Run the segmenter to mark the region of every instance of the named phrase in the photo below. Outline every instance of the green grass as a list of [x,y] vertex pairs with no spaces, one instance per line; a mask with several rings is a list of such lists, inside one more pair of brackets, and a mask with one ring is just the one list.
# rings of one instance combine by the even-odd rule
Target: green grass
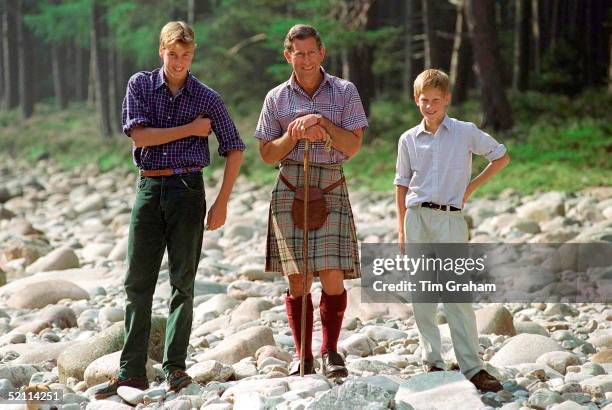
[[[513,131],[492,135],[507,146],[512,159],[509,166],[480,189],[475,196],[496,195],[506,188],[512,188],[524,194],[551,190],[576,191],[588,186],[612,185],[612,119],[608,112],[612,102],[612,96],[604,93],[588,92],[577,98],[531,93],[511,95],[515,124]],[[22,122],[17,111],[0,112],[0,154],[33,162],[43,158],[51,158],[63,168],[68,169],[88,164],[94,164],[104,171],[117,168],[136,171],[131,159],[131,140],[119,133],[114,138],[104,139],[99,136],[98,122],[93,110],[85,105],[74,105],[65,111],[56,111],[49,105],[38,104],[34,117]],[[345,168],[351,190],[361,187],[376,191],[392,192],[398,138],[402,132],[418,123],[420,118],[414,104],[381,97],[373,104],[364,146],[357,156],[346,163]],[[269,185],[275,180],[277,171],[259,159],[257,141],[252,137],[259,113],[254,112],[237,120],[237,126],[247,145],[247,149],[241,172],[251,180],[263,185]],[[478,101],[470,101],[458,107],[452,107],[448,114],[464,120],[479,122],[480,108]],[[216,154],[217,142],[212,137],[210,147],[213,159],[209,172],[224,165]],[[474,172],[480,172],[487,162],[475,156]]]

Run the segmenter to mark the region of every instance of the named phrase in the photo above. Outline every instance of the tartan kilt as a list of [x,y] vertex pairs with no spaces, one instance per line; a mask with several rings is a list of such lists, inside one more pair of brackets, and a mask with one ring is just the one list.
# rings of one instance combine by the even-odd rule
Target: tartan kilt
[[[344,271],[344,279],[361,278],[357,236],[346,184],[344,183],[324,195],[329,214],[324,225],[318,229],[309,231],[308,268],[317,277],[320,270],[337,269]],[[293,224],[291,212],[294,194],[278,177],[272,195],[269,211],[265,270],[269,272],[278,272],[284,275],[299,274],[302,270],[303,230]],[[344,175],[340,164],[315,164],[310,164],[310,185],[323,189],[337,181]],[[303,163],[286,160],[281,163],[281,173],[292,184],[298,187],[303,186]]]

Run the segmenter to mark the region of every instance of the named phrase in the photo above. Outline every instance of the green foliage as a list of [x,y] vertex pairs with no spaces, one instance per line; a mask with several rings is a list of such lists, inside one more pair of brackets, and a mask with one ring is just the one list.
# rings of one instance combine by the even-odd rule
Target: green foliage
[[59,43],[69,41],[74,41],[80,46],[85,48],[89,47],[89,29],[91,0],[65,0],[59,3],[48,0],[36,2],[36,11],[30,14],[24,16],[25,23],[35,34],[48,43]]

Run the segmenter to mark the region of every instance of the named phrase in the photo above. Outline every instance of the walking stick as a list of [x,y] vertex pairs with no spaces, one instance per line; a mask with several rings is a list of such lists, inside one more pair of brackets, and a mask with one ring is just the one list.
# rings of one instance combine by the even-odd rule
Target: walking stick
[[305,357],[306,325],[307,296],[309,289],[307,291],[308,257],[308,242],[309,238],[308,231],[308,213],[309,191],[309,141],[305,139],[304,156],[303,164],[304,168],[304,196],[303,247],[303,267],[301,313],[301,332],[300,371],[300,377],[304,377]]

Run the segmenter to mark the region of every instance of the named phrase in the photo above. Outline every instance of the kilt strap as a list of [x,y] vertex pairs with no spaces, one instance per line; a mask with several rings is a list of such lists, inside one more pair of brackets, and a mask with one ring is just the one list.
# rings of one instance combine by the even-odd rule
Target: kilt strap
[[[339,186],[346,181],[344,176],[337,181],[333,183],[327,187],[322,189],[322,193],[327,193],[331,191]],[[296,192],[297,188],[292,184],[284,177],[282,173],[280,173],[279,176],[280,180],[292,191]]]

